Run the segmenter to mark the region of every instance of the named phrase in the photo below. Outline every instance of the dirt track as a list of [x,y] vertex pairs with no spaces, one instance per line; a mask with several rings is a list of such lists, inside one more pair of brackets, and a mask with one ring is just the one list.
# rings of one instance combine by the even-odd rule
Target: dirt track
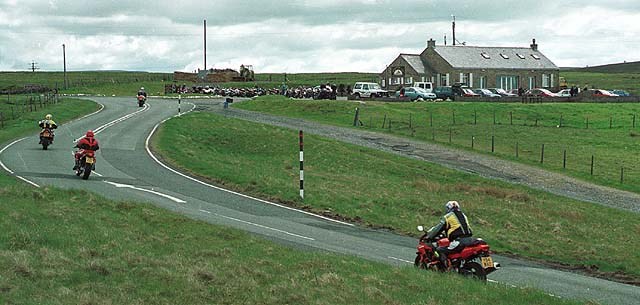
[[524,185],[537,189],[580,200],[640,213],[640,194],[620,190],[594,184],[545,170],[489,156],[442,146],[435,144],[422,142],[381,133],[376,133],[355,129],[332,126],[309,121],[241,110],[233,108],[224,109],[219,101],[210,101],[201,100],[196,103],[199,109],[213,112],[240,119],[298,130],[303,130],[308,133],[336,139],[342,141],[389,152],[442,165],[454,169],[477,174],[481,176]]

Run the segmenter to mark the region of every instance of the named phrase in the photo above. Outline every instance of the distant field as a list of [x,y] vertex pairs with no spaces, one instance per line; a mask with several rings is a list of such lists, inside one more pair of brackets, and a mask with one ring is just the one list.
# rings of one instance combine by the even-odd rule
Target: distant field
[[612,64],[602,65],[589,67],[579,68],[571,68],[570,71],[579,72],[583,72],[606,73],[640,73],[640,60],[635,62],[618,63]]
[[564,76],[569,86],[576,85],[581,88],[588,86],[588,88],[605,89],[618,89],[625,90],[636,96],[640,95],[640,70],[634,73],[611,73],[567,71],[561,71],[560,76]]
[[[234,106],[244,109],[311,120],[346,127],[352,127],[356,106],[360,109],[361,128],[450,145],[544,168],[601,184],[640,193],[640,159],[637,154],[640,149],[640,104],[566,103],[540,104],[461,102],[427,103],[385,103],[368,101],[364,104],[335,101],[309,101],[291,100],[276,95],[244,102]],[[594,161],[593,175],[591,175],[591,159],[593,155]],[[492,154],[492,136],[494,141]]]

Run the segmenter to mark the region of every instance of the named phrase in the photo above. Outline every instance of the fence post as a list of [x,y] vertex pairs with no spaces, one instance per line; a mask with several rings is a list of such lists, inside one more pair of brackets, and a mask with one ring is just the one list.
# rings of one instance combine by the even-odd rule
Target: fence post
[[357,123],[359,119],[359,109],[360,108],[356,107],[355,112],[353,123],[353,126],[357,126]]
[[477,112],[478,111],[474,110],[474,125],[477,125]]
[[491,151],[492,153],[495,152],[495,145],[494,147],[495,141],[495,136],[492,135],[492,142],[491,146],[492,144]]
[[544,146],[546,145],[542,144],[541,147],[541,156],[540,163],[543,164],[544,158]]
[[589,127],[589,119],[587,116],[586,121],[586,129],[590,128]]
[[535,123],[535,127],[539,126],[538,125],[538,119],[536,116]]
[[433,127],[433,112],[430,112],[430,127]]
[[493,125],[496,125],[496,112],[494,109],[493,114]]
[[620,183],[623,183],[624,181],[624,167],[621,167],[620,178]]
[[3,112],[0,112],[0,128],[4,128],[4,116]]
[[510,125],[513,125],[513,120],[512,111],[510,111]]
[[384,129],[386,121],[387,116],[385,112],[385,114],[383,119],[383,123],[381,128]]
[[516,142],[515,151],[515,155],[517,159],[519,156],[519,144],[520,143]]
[[449,142],[451,145],[452,141],[452,129],[450,126],[449,131]]
[[590,171],[590,175],[593,176],[594,168],[594,155],[592,155],[591,160]]
[[472,134],[471,141],[471,148],[474,149],[474,140],[475,138]]
[[563,169],[566,169],[566,148],[563,152]]
[[452,125],[453,125],[457,124],[455,122],[455,110],[452,110]]
[[635,128],[636,116],[636,114],[633,114],[632,127]]
[[409,128],[412,129],[412,113],[409,113]]
[[610,130],[612,127],[612,116],[610,116]]
[[299,192],[301,199],[304,199],[304,181],[303,160],[303,132],[301,129],[299,132],[299,153],[300,171],[300,175]]

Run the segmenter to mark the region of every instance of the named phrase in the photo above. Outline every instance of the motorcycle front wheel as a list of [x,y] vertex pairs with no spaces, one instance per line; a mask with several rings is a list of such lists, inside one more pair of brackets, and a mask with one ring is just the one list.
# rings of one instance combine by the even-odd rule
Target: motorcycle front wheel
[[459,269],[459,273],[463,275],[464,276],[474,278],[486,282],[487,278],[487,274],[483,267],[479,263],[475,262],[467,262]]

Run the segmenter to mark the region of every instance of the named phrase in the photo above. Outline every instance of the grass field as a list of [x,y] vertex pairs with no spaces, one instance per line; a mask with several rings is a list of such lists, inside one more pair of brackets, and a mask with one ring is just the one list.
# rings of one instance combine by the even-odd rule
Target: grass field
[[[487,285],[474,281],[464,280],[456,276],[422,272],[411,267],[397,268],[348,256],[330,255],[298,251],[253,237],[242,232],[189,219],[149,205],[130,202],[114,202],[84,191],[73,191],[49,188],[32,188],[1,172],[0,177],[0,245],[0,304],[240,304],[467,304],[573,304],[530,289],[514,289],[501,285]],[[0,132],[0,143],[37,131],[36,121],[50,111],[60,123],[96,110],[96,104],[74,99],[64,99],[60,102],[33,112],[27,112],[7,122]],[[444,299],[442,291],[458,291],[455,299]]]
[[[0,241],[0,303],[5,304],[512,304],[573,304],[536,291],[465,280],[457,276],[420,271],[411,267],[399,268],[351,257],[298,251],[253,237],[243,232],[192,220],[148,205],[129,202],[112,202],[85,192],[26,188],[22,186],[0,187],[1,204]],[[456,291],[455,298],[444,298],[452,291]]]
[[[197,113],[168,121],[160,130],[154,147],[175,165],[239,191],[301,207],[309,208],[320,213],[330,213],[376,227],[390,228],[396,231],[416,235],[415,226],[419,224],[435,224],[443,211],[443,203],[452,199],[459,200],[470,217],[476,235],[483,237],[498,251],[574,265],[596,266],[601,271],[613,272],[620,271],[640,278],[640,258],[635,255],[640,249],[640,215],[576,201],[531,189],[452,170],[436,165],[311,135],[305,137],[305,200],[298,198],[298,157],[297,131],[224,118],[215,114]],[[191,162],[197,155],[200,162]]]
[[[374,131],[385,132],[426,141],[431,141],[471,150],[488,154],[560,172],[597,183],[640,193],[640,158],[637,153],[640,149],[640,104],[571,104],[567,103],[541,104],[497,103],[385,103],[368,101],[364,104],[335,101],[298,101],[276,96],[269,96],[237,104],[233,107],[279,115],[308,119],[324,123],[347,127],[352,126],[356,107],[360,109],[361,128]],[[593,177],[591,173],[591,158],[592,154],[594,158]],[[494,153],[492,153],[492,136],[494,140]],[[544,143],[544,156],[541,152]]]
[[625,90],[636,96],[640,95],[640,71],[636,71],[635,73],[625,72],[627,73],[612,73],[594,72],[572,71],[561,71],[559,76],[563,76],[567,81],[569,86],[576,85],[581,88],[588,86],[588,88],[605,89],[613,90],[614,89],[618,89]]

